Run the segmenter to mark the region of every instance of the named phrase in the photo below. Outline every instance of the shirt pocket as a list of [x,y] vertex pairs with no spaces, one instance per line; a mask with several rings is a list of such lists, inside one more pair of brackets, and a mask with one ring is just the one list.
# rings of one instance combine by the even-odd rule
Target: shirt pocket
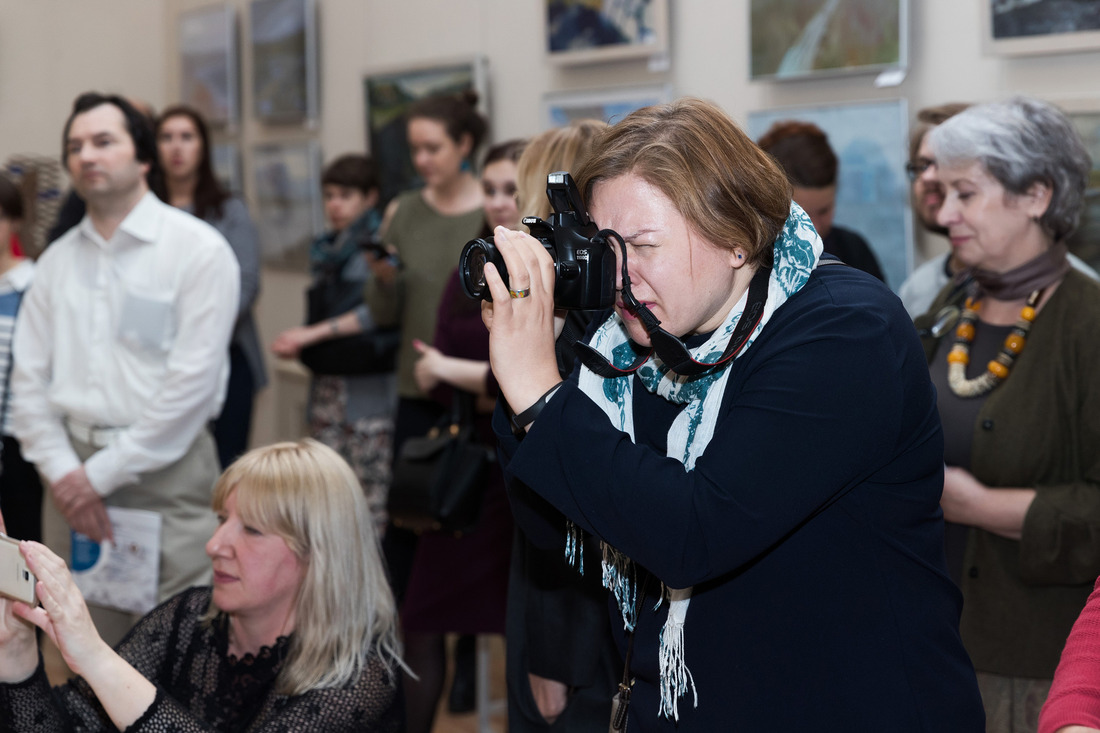
[[171,297],[128,288],[123,299],[117,334],[119,341],[134,351],[149,355],[165,355],[171,349],[176,331],[174,303]]

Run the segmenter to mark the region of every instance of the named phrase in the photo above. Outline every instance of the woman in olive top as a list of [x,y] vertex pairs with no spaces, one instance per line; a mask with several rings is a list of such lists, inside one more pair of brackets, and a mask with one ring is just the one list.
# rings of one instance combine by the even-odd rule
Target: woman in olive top
[[[399,267],[392,258],[381,258],[370,263],[374,274],[365,288],[366,301],[380,326],[401,326],[402,343],[397,362],[398,392],[399,399],[395,422],[394,446],[395,456],[406,438],[424,434],[438,419],[443,408],[419,389],[412,371],[419,355],[412,345],[414,340],[433,343],[439,301],[464,244],[479,234],[483,221],[481,186],[466,164],[483,139],[488,125],[476,109],[476,92],[432,97],[416,102],[408,114],[407,133],[413,163],[424,187],[398,196],[387,206],[381,229],[382,241],[396,252]],[[403,597],[416,543],[415,534],[390,526],[384,538],[384,548],[394,590],[399,602]]]

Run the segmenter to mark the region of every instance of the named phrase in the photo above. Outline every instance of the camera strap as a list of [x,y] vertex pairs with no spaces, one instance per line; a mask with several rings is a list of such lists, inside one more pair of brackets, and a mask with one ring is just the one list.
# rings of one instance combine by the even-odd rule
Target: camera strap
[[615,378],[633,373],[647,361],[653,353],[673,372],[682,376],[695,376],[729,362],[742,350],[763,316],[768,290],[771,268],[759,267],[750,282],[745,309],[734,330],[721,357],[715,362],[702,362],[695,359],[684,342],[660,326],[660,322],[651,311],[633,296],[627,271],[627,255],[625,243],[619,234],[611,230],[603,230],[597,236],[618,240],[622,253],[622,294],[625,306],[638,317],[650,338],[653,347],[642,352],[632,364],[624,368],[617,367],[589,345],[581,342],[574,343],[574,351],[583,364],[594,373],[605,378]]

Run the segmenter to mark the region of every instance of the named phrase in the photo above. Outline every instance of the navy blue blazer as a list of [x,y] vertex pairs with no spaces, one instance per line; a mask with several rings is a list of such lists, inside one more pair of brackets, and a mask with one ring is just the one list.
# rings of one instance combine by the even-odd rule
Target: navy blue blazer
[[[691,473],[665,454],[665,434],[678,409],[636,384],[633,392],[637,443],[611,425],[601,410],[576,386],[576,374],[553,397],[521,442],[512,436],[501,408],[495,417],[516,517],[532,540],[562,548],[566,531],[562,514],[619,549],[670,587],[695,586],[685,624],[685,659],[698,691],[698,706],[682,697],[679,726],[659,715],[658,647],[668,603],[655,607],[654,583],[638,625],[632,673],[636,676],[630,730],[656,730],[984,731],[984,718],[974,672],[957,631],[962,598],[945,571],[941,498],[943,478],[943,439],[925,358],[911,322],[899,300],[874,278],[847,266],[818,267],[804,288],[779,308],[751,348],[733,363],[713,439]],[[612,624],[625,651],[621,617],[611,602]],[[598,557],[586,557],[586,572],[599,572]]]

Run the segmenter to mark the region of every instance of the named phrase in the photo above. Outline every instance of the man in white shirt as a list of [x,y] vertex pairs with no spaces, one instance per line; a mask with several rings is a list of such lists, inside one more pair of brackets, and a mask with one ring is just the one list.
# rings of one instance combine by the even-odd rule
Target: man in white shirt
[[[236,314],[239,284],[238,264],[227,242],[211,226],[158,200],[149,190],[145,177],[157,154],[149,121],[122,97],[88,93],[77,99],[65,128],[63,158],[74,188],[88,205],[85,218],[50,247],[37,262],[36,278],[19,311],[14,348],[13,427],[27,459],[35,464],[49,486],[50,499],[44,502],[43,533],[46,543],[68,560],[70,527],[96,540],[113,539],[107,505],[147,509],[161,513],[161,556],[158,595],[161,600],[188,586],[209,581],[209,564],[203,549],[217,522],[208,505],[219,462],[206,424],[218,414],[226,390],[228,343]],[[96,610],[94,617],[105,637],[123,634],[133,618]]]

